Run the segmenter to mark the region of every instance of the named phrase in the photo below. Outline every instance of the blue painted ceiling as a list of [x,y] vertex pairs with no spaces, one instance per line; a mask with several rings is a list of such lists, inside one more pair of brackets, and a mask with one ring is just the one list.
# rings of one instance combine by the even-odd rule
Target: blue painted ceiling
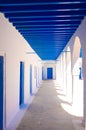
[[13,23],[13,24],[16,28],[28,42],[31,46],[36,52],[40,57],[43,60],[56,60],[56,59],[60,54],[68,42],[71,37],[74,33],[80,24],[86,14],[86,0],[62,0],[64,1],[58,0],[0,0],[0,11],[4,13],[5,15],[9,20],[9,21]]

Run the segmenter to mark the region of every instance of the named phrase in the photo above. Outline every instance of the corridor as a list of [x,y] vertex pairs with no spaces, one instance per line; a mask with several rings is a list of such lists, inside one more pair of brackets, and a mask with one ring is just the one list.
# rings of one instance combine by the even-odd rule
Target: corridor
[[44,81],[43,81],[38,91],[34,97],[33,101],[32,102],[25,113],[24,116],[19,124],[16,129],[17,130],[84,130],[84,128],[82,126],[80,117],[75,117],[74,115],[70,114],[62,108],[62,107],[61,103],[69,105],[71,108],[71,104],[69,103],[65,100],[62,100],[58,97],[60,96],[64,96],[65,99],[65,95],[62,93],[62,89],[61,86],[58,85],[55,80],[46,80]]

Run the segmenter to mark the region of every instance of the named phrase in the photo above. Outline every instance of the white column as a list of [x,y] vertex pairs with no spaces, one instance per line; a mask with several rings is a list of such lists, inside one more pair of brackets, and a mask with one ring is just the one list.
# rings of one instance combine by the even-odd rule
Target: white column
[[73,102],[72,107],[73,105],[73,111],[74,115],[79,116],[83,116],[83,86],[82,82],[83,84],[82,80],[79,79],[80,70],[79,69],[79,59],[77,59],[77,61],[74,66],[72,75],[73,77]]
[[63,89],[65,96],[67,94],[67,90],[66,79],[67,81],[66,72],[66,56],[65,51],[62,56],[62,69],[63,81]]
[[73,82],[73,104],[77,104],[78,97],[77,93],[78,95],[79,83],[78,85],[79,81],[79,69],[78,68],[74,68],[72,74],[72,76],[73,80],[72,78]]
[[66,85],[67,83],[67,97],[69,102],[71,103],[72,101],[72,80],[71,67],[71,53],[72,52],[68,51],[66,53],[66,74],[67,78],[66,83],[67,81]]
[[56,64],[56,80],[60,85],[61,83],[62,78],[61,73],[61,60],[59,58]]
[[60,60],[61,68],[61,85],[63,88],[63,57],[62,56],[63,56],[62,54]]

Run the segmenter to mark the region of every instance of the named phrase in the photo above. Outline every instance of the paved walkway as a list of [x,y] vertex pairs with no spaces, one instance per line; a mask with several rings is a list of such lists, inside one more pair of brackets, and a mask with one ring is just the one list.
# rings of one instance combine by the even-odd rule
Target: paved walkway
[[43,82],[40,88],[35,96],[35,97],[25,114],[19,125],[16,130],[84,130],[84,129],[81,125],[81,123],[77,123],[78,117],[73,116],[63,109],[61,105],[63,103],[70,105],[69,103],[60,99],[59,99],[58,95],[59,95],[58,91],[61,90],[60,86],[55,84],[55,81],[47,80],[49,81],[43,81]]

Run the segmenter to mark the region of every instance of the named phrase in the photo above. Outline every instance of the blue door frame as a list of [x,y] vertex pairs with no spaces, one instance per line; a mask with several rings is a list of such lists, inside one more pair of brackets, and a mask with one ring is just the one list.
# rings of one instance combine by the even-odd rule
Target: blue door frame
[[53,79],[53,68],[47,68],[47,79]]
[[30,95],[32,95],[32,65],[30,65]]
[[2,55],[1,57],[0,55],[0,129],[3,129],[3,97],[4,91],[3,78],[3,62],[4,64],[3,60],[4,60]]
[[20,99],[19,103],[20,107],[23,103],[24,105],[24,62],[20,62],[20,95],[19,99]]

